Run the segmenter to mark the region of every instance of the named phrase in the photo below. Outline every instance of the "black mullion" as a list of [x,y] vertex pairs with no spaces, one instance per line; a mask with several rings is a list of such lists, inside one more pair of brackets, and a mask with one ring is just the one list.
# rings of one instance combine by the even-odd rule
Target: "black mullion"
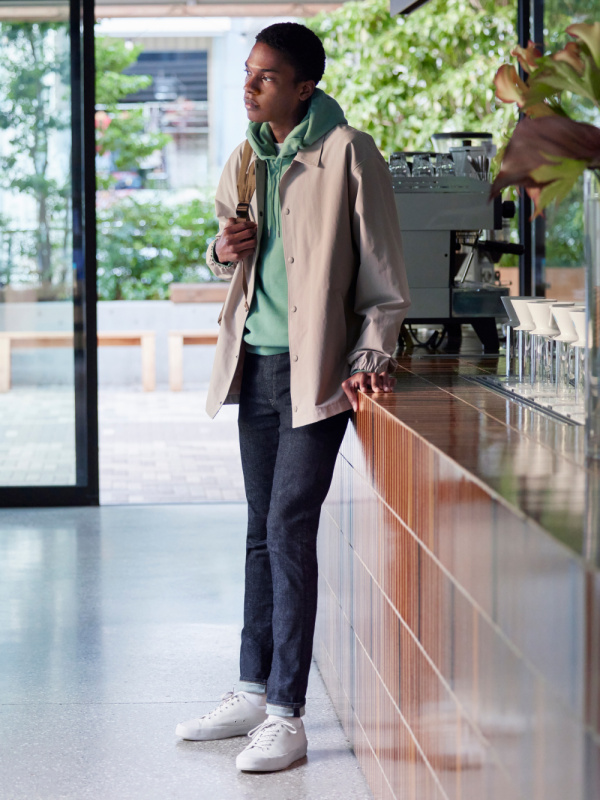
[[87,496],[87,487],[71,486],[37,486],[33,485],[22,487],[0,487],[0,508],[43,507],[61,507],[95,505]]
[[[533,234],[531,221],[532,211],[532,203],[525,191],[521,189],[518,203],[519,237],[520,243],[525,247],[524,252],[519,258],[519,277],[520,295],[527,296],[532,296],[532,272]],[[518,0],[517,19],[518,40],[521,47],[527,47],[528,42],[531,38],[531,5],[530,0]],[[523,71],[519,66],[519,71],[523,78]]]
[[95,162],[96,147],[95,138],[95,77],[94,0],[76,0],[80,6],[83,25],[82,38],[82,70],[83,74],[81,106],[82,110],[83,170],[82,180],[84,235],[84,274],[85,290],[84,317],[86,344],[86,419],[87,441],[87,504],[99,505],[98,426],[97,334],[96,237],[96,185]]
[[97,505],[99,501],[98,454],[96,286],[95,185],[94,74],[94,0],[70,0],[71,95],[72,173],[73,255],[74,268],[73,283],[75,385],[76,465],[77,482],[75,486],[40,486],[0,487],[0,507],[43,507]]
[[[540,216],[536,218],[533,224],[533,267],[534,295],[545,295],[546,283],[545,285],[546,225],[545,218]],[[529,0],[532,4],[532,15],[533,40],[542,53],[544,52],[544,0]]]
[[[545,286],[544,272],[545,254],[545,220],[539,216],[532,223],[533,205],[531,200],[524,190],[521,191],[518,207],[519,229],[519,238],[526,250],[519,260],[519,272],[520,294],[527,296],[544,294]],[[518,18],[517,23],[519,44],[526,48],[530,39],[543,51],[543,40],[544,0],[518,0]],[[524,77],[523,69],[519,68],[522,77]]]
[[73,284],[73,305],[75,409],[76,486],[88,486],[88,446],[86,424],[87,408],[86,385],[85,298],[83,196],[83,175],[82,86],[80,0],[70,0],[70,75],[71,97],[71,186],[72,208]]

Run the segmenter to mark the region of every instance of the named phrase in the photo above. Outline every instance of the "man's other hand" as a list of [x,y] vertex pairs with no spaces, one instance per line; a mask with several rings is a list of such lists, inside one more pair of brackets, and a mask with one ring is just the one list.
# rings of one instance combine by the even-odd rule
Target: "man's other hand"
[[238,262],[242,260],[253,253],[256,247],[257,230],[257,226],[255,222],[243,220],[241,221],[234,218],[229,218],[215,247],[216,254],[220,263],[225,264],[229,262]]
[[387,372],[378,373],[374,372],[357,372],[351,376],[342,383],[342,387],[352,406],[355,413],[358,409],[358,391],[379,393],[380,392],[391,392],[396,382],[395,378],[391,377]]

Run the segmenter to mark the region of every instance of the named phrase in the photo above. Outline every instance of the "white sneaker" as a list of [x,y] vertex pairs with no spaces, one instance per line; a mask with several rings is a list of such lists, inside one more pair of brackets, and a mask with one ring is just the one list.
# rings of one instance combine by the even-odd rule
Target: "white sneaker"
[[243,692],[236,693],[232,691],[223,695],[219,706],[207,715],[177,725],[176,734],[186,740],[201,741],[215,740],[248,734],[251,730],[265,721],[267,717],[266,710],[266,705],[256,705],[247,700]]
[[293,721],[297,724],[286,721],[282,718],[275,719],[271,717],[249,732],[252,741],[247,746],[236,758],[236,767],[240,770],[261,772],[283,770],[297,760],[307,755],[307,740],[303,724],[298,718]]

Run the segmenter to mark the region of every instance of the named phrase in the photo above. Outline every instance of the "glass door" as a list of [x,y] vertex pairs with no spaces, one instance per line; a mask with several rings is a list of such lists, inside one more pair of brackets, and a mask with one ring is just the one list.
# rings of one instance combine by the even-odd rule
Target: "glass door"
[[98,485],[95,285],[93,0],[38,1],[32,2],[0,2],[0,263],[0,506],[98,504]]

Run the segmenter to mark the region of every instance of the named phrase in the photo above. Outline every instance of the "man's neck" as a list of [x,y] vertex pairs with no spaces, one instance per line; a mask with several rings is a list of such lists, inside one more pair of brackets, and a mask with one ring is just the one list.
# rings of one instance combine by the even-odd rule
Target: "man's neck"
[[306,115],[309,103],[307,101],[299,106],[295,114],[287,120],[280,122],[271,122],[269,123],[273,136],[275,142],[279,143],[283,143],[289,134],[301,121]]

